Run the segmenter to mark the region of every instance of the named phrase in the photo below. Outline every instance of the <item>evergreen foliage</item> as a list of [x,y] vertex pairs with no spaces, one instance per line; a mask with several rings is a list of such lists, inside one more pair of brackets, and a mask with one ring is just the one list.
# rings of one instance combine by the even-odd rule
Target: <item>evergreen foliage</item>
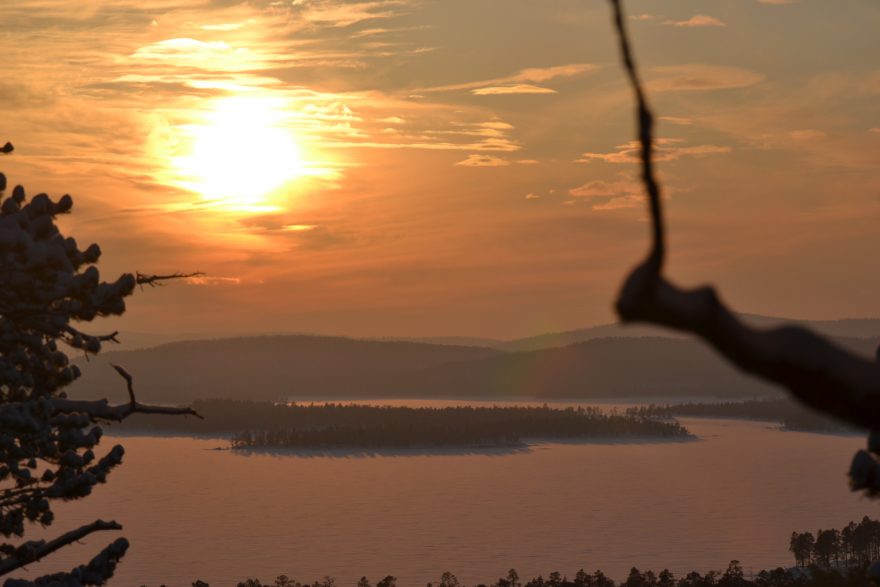
[[[194,413],[191,409],[147,406],[136,402],[130,375],[118,366],[117,370],[128,382],[130,402],[114,407],[105,400],[88,402],[68,399],[63,389],[81,374],[71,363],[60,343],[89,354],[98,353],[104,342],[115,340],[116,333],[98,336],[82,332],[77,325],[99,317],[123,314],[126,297],[133,293],[138,283],[152,283],[156,278],[124,274],[111,282],[102,282],[96,264],[102,251],[95,243],[82,249],[73,238],[65,237],[56,224],[57,217],[70,212],[74,202],[68,194],[56,201],[41,193],[28,201],[23,186],[16,186],[8,197],[3,198],[7,185],[5,176],[0,173],[0,533],[6,541],[0,543],[0,576],[6,575],[96,531],[122,529],[118,522],[98,520],[49,540],[23,541],[28,526],[50,526],[55,519],[51,503],[84,498],[121,462],[124,450],[119,444],[100,457],[94,452],[104,433],[99,423],[123,419],[134,412],[179,414]],[[6,580],[5,587],[45,586],[68,587],[105,584],[129,546],[125,538],[117,538],[88,563],[71,570],[30,580]]]

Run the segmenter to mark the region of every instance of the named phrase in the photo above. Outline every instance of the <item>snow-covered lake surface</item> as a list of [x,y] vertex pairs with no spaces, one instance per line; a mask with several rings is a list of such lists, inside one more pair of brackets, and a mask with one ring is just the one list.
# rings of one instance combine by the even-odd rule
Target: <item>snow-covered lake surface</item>
[[[766,423],[731,420],[686,419],[682,422],[700,437],[692,442],[599,444],[539,444],[525,450],[451,451],[377,454],[288,455],[244,454],[212,450],[223,441],[186,438],[104,437],[104,450],[120,441],[126,448],[125,463],[89,499],[59,507],[51,536],[97,518],[118,520],[132,544],[112,585],[188,586],[199,577],[214,586],[232,585],[248,576],[270,582],[282,572],[303,582],[334,575],[339,586],[352,586],[364,574],[374,581],[393,573],[402,587],[422,586],[449,569],[468,585],[494,580],[514,566],[524,578],[557,570],[571,576],[580,568],[599,569],[619,581],[632,566],[659,571],[666,566],[676,573],[725,567],[731,559],[739,559],[747,570],[791,564],[788,542],[791,532],[842,526],[865,515],[879,516],[879,506],[848,492],[845,473],[853,453],[865,443],[860,437],[783,432]],[[57,553],[30,573],[64,569],[85,561],[116,536],[104,532]]]

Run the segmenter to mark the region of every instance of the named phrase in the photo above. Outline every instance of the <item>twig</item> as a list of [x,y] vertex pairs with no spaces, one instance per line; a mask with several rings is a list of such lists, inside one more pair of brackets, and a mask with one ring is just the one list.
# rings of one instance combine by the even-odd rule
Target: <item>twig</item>
[[132,405],[136,405],[136,401],[133,389],[133,379],[131,375],[123,368],[117,365],[111,363],[110,365],[123,377],[127,384],[127,388],[130,398],[130,402]]
[[828,340],[802,327],[786,326],[768,330],[754,329],[743,324],[723,303],[712,287],[684,290],[667,281],[660,273],[665,252],[664,232],[659,185],[654,177],[652,157],[653,141],[652,130],[653,116],[648,106],[630,50],[621,0],[609,0],[614,10],[614,20],[626,70],[637,100],[638,130],[641,152],[642,178],[647,193],[652,221],[653,241],[648,258],[634,269],[626,279],[616,301],[616,310],[623,322],[648,322],[690,332],[699,336],[740,369],[787,388],[799,401],[868,430],[880,428],[880,365],[852,354]]
[[164,275],[159,275],[143,274],[139,272],[136,272],[136,283],[142,287],[144,285],[148,285],[152,287],[162,286],[164,281],[179,279],[183,279],[195,277],[204,276],[204,272],[196,271],[198,272],[186,273],[176,273]]

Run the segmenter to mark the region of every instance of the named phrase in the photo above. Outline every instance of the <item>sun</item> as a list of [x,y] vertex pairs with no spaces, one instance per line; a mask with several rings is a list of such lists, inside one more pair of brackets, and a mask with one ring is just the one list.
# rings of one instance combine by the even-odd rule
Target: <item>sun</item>
[[278,189],[286,183],[308,173],[303,162],[302,149],[297,142],[295,132],[285,124],[285,112],[281,101],[270,98],[231,97],[218,100],[197,122],[180,127],[184,137],[180,154],[172,157],[171,162],[177,184],[200,195],[206,204],[237,212],[270,212],[280,208]]

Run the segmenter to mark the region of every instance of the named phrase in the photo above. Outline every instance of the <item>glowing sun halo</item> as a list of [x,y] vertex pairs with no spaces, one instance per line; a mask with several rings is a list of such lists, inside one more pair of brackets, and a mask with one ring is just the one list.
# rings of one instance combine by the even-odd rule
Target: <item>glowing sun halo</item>
[[305,174],[301,150],[291,130],[284,125],[284,114],[277,102],[270,99],[244,98],[227,98],[219,101],[213,109],[207,112],[199,123],[181,127],[188,136],[187,147],[183,154],[172,159],[179,185],[198,193],[209,203],[219,206],[226,210],[262,212],[280,208],[273,200],[273,192],[286,182]]

